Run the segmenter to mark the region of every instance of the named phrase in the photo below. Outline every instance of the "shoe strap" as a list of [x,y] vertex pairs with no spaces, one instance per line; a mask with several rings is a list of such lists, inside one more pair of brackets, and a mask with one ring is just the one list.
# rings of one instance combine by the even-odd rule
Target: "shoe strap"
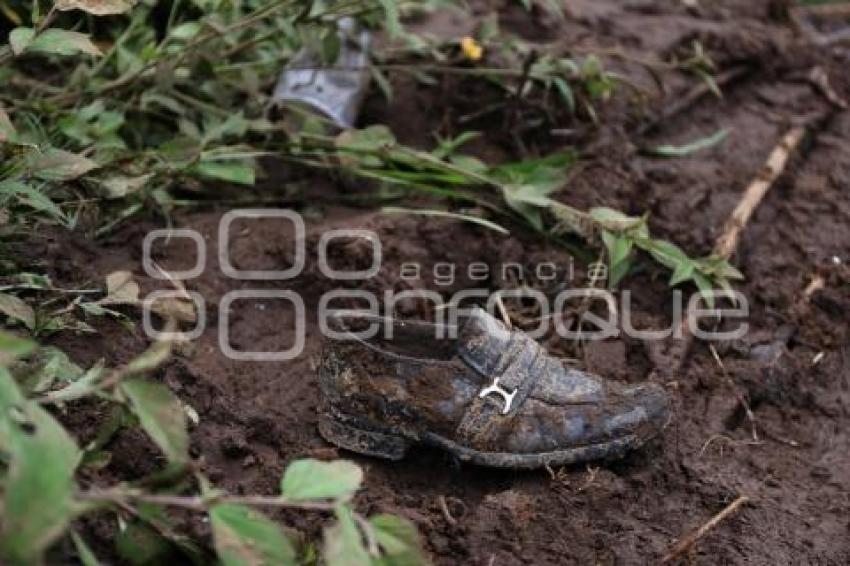
[[[460,355],[466,364],[485,378],[481,391],[470,402],[457,428],[457,437],[471,446],[486,446],[495,442],[504,432],[505,424],[512,420],[534,389],[540,377],[545,371],[548,355],[538,343],[523,333],[519,332],[509,332],[510,336],[501,350],[483,352],[461,347]],[[488,369],[488,373],[483,373],[481,369]]]

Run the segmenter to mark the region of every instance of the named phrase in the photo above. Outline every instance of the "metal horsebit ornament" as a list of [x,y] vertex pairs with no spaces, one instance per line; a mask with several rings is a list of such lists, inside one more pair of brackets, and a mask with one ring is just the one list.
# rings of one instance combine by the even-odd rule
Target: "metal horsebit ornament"
[[503,415],[507,414],[511,409],[512,402],[518,391],[515,387],[510,393],[499,384],[499,377],[496,377],[491,385],[483,389],[479,394],[479,398],[484,398],[493,393],[501,396],[504,402],[504,406],[502,410]]

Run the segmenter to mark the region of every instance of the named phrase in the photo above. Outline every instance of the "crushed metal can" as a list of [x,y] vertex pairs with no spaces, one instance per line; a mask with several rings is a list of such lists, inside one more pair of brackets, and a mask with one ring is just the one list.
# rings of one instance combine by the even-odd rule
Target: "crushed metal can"
[[362,29],[353,18],[342,18],[338,23],[338,34],[340,41],[340,50],[336,61],[330,66],[324,65],[319,54],[306,48],[299,51],[282,71],[272,97],[274,103],[296,104],[325,116],[342,129],[353,128],[367,93],[371,76],[368,55],[371,38],[370,32]]

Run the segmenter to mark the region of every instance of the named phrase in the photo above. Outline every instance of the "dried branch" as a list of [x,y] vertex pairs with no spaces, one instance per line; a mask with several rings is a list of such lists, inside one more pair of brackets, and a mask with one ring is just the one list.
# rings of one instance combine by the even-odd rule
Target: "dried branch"
[[667,563],[679,557],[690,549],[712,529],[717,526],[720,522],[733,513],[744,504],[750,501],[749,497],[742,495],[700,527],[684,537],[675,545],[671,548],[661,561],[662,564]]
[[713,252],[720,257],[728,259],[734,254],[741,234],[755,210],[778,178],[783,172],[791,155],[803,138],[805,131],[805,126],[794,126],[785,134],[771,153],[762,169],[747,187],[741,200],[727,221],[720,236],[716,241]]

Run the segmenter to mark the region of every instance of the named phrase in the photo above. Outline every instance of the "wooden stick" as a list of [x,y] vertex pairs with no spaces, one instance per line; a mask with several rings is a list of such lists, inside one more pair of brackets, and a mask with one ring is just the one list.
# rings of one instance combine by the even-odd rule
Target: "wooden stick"
[[750,501],[749,497],[742,495],[700,527],[684,537],[668,551],[661,561],[662,564],[667,563],[677,558],[686,552],[724,519],[733,513],[744,504]]
[[714,252],[717,256],[728,259],[733,255],[737,247],[740,235],[754,212],[774,183],[784,170],[791,154],[799,144],[805,133],[805,126],[793,126],[783,137],[771,153],[761,171],[751,182],[745,191],[741,200],[727,221],[721,235],[716,241]]
[[802,302],[809,302],[813,294],[819,290],[824,288],[825,284],[825,280],[820,274],[815,274],[811,279],[810,283],[804,288],[802,295]]
[[831,104],[843,110],[848,108],[848,104],[842,97],[837,94],[830,84],[829,75],[823,67],[819,66],[815,66],[807,75],[807,79]]
[[451,514],[448,508],[447,502],[445,496],[439,495],[437,499],[440,509],[447,523],[453,527],[457,525],[457,521]]
[[511,330],[513,327],[512,321],[504,304],[501,295],[496,294],[496,304],[498,308],[504,323],[508,330]]
[[[755,210],[761,202],[768,191],[783,172],[792,153],[799,144],[805,132],[805,126],[794,126],[782,137],[771,153],[759,174],[753,179],[745,190],[742,198],[726,222],[722,234],[715,240],[714,254],[727,260],[735,253],[742,232]],[[684,365],[688,356],[693,340],[689,322],[693,315],[690,308],[681,324],[681,334],[683,343],[674,371],[680,370]]]

